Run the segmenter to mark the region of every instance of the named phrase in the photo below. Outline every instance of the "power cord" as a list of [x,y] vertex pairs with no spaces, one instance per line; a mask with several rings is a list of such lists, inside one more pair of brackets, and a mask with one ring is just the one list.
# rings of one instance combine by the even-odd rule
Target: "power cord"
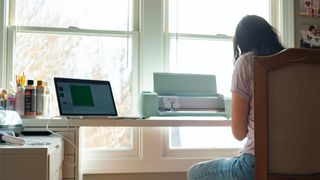
[[[50,123],[53,119],[57,118],[61,119],[61,116],[54,116],[50,118],[49,119],[46,125],[46,130],[51,133],[60,137],[65,141],[69,143],[75,150],[75,156],[77,157],[78,155],[78,150],[77,152],[78,148],[71,140],[60,134],[55,132],[50,129],[49,128]],[[72,167],[76,166],[78,161],[77,160],[78,158],[75,158],[74,163],[68,163],[70,162],[66,163],[71,167]],[[71,131],[70,130],[70,122],[68,118],[63,118],[63,120],[67,120],[68,121],[67,132]]]

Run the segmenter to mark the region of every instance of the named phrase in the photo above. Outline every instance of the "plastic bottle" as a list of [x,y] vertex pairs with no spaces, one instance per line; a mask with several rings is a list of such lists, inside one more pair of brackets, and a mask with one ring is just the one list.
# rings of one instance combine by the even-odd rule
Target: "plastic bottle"
[[42,80],[38,80],[37,82],[36,91],[36,115],[41,116],[43,115],[44,109],[44,96],[45,90],[44,90],[45,88]]
[[36,87],[34,85],[34,81],[32,80],[28,80],[27,83],[27,85],[25,89],[25,116],[36,116]]
[[17,113],[21,116],[24,116],[25,114],[25,96],[23,87],[19,86],[21,87],[17,87],[17,90],[15,100],[15,109]]
[[50,110],[51,98],[50,89],[48,85],[48,82],[45,81],[44,84],[44,90],[45,88],[44,95],[44,107],[43,116],[46,117],[50,116]]
[[14,110],[14,104],[15,94],[10,92],[11,93],[8,93],[6,101],[6,109],[9,110]]

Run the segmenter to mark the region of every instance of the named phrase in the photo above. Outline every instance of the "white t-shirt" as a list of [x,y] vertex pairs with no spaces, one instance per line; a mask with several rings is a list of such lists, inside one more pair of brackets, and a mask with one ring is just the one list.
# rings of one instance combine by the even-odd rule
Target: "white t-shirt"
[[247,53],[242,55],[237,59],[233,73],[232,79],[231,92],[236,94],[240,97],[246,100],[250,103],[249,109],[248,124],[247,129],[248,127],[247,140],[243,148],[240,152],[240,155],[244,153],[254,154],[254,110],[253,103],[254,105],[253,92],[253,58],[254,54],[253,52],[249,52]]

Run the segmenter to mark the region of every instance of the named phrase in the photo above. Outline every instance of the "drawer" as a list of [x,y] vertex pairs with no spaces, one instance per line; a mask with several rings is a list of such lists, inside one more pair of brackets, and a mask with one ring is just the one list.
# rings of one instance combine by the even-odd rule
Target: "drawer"
[[[46,180],[48,176],[47,164],[48,162],[48,155],[42,152],[36,153],[32,153],[20,151],[21,152],[13,153],[1,153],[0,151],[0,180],[21,180],[25,179],[36,180]],[[23,150],[27,151],[30,149],[25,149]]]

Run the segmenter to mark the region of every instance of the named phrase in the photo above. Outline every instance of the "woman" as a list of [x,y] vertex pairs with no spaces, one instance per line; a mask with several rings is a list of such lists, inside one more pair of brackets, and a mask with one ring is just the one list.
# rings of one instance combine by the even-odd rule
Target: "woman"
[[247,138],[244,148],[239,152],[238,156],[228,159],[211,160],[206,162],[201,162],[192,166],[188,172],[188,180],[207,180],[211,179],[218,180],[222,179],[231,180],[235,179],[240,180],[254,180],[254,123],[253,90],[253,56],[264,56],[276,53],[284,49],[280,41],[278,36],[271,25],[267,21],[260,17],[255,15],[247,15],[241,20],[237,26],[233,41],[235,66],[233,73],[231,90],[232,94],[232,117],[231,124],[233,136],[240,141]]

